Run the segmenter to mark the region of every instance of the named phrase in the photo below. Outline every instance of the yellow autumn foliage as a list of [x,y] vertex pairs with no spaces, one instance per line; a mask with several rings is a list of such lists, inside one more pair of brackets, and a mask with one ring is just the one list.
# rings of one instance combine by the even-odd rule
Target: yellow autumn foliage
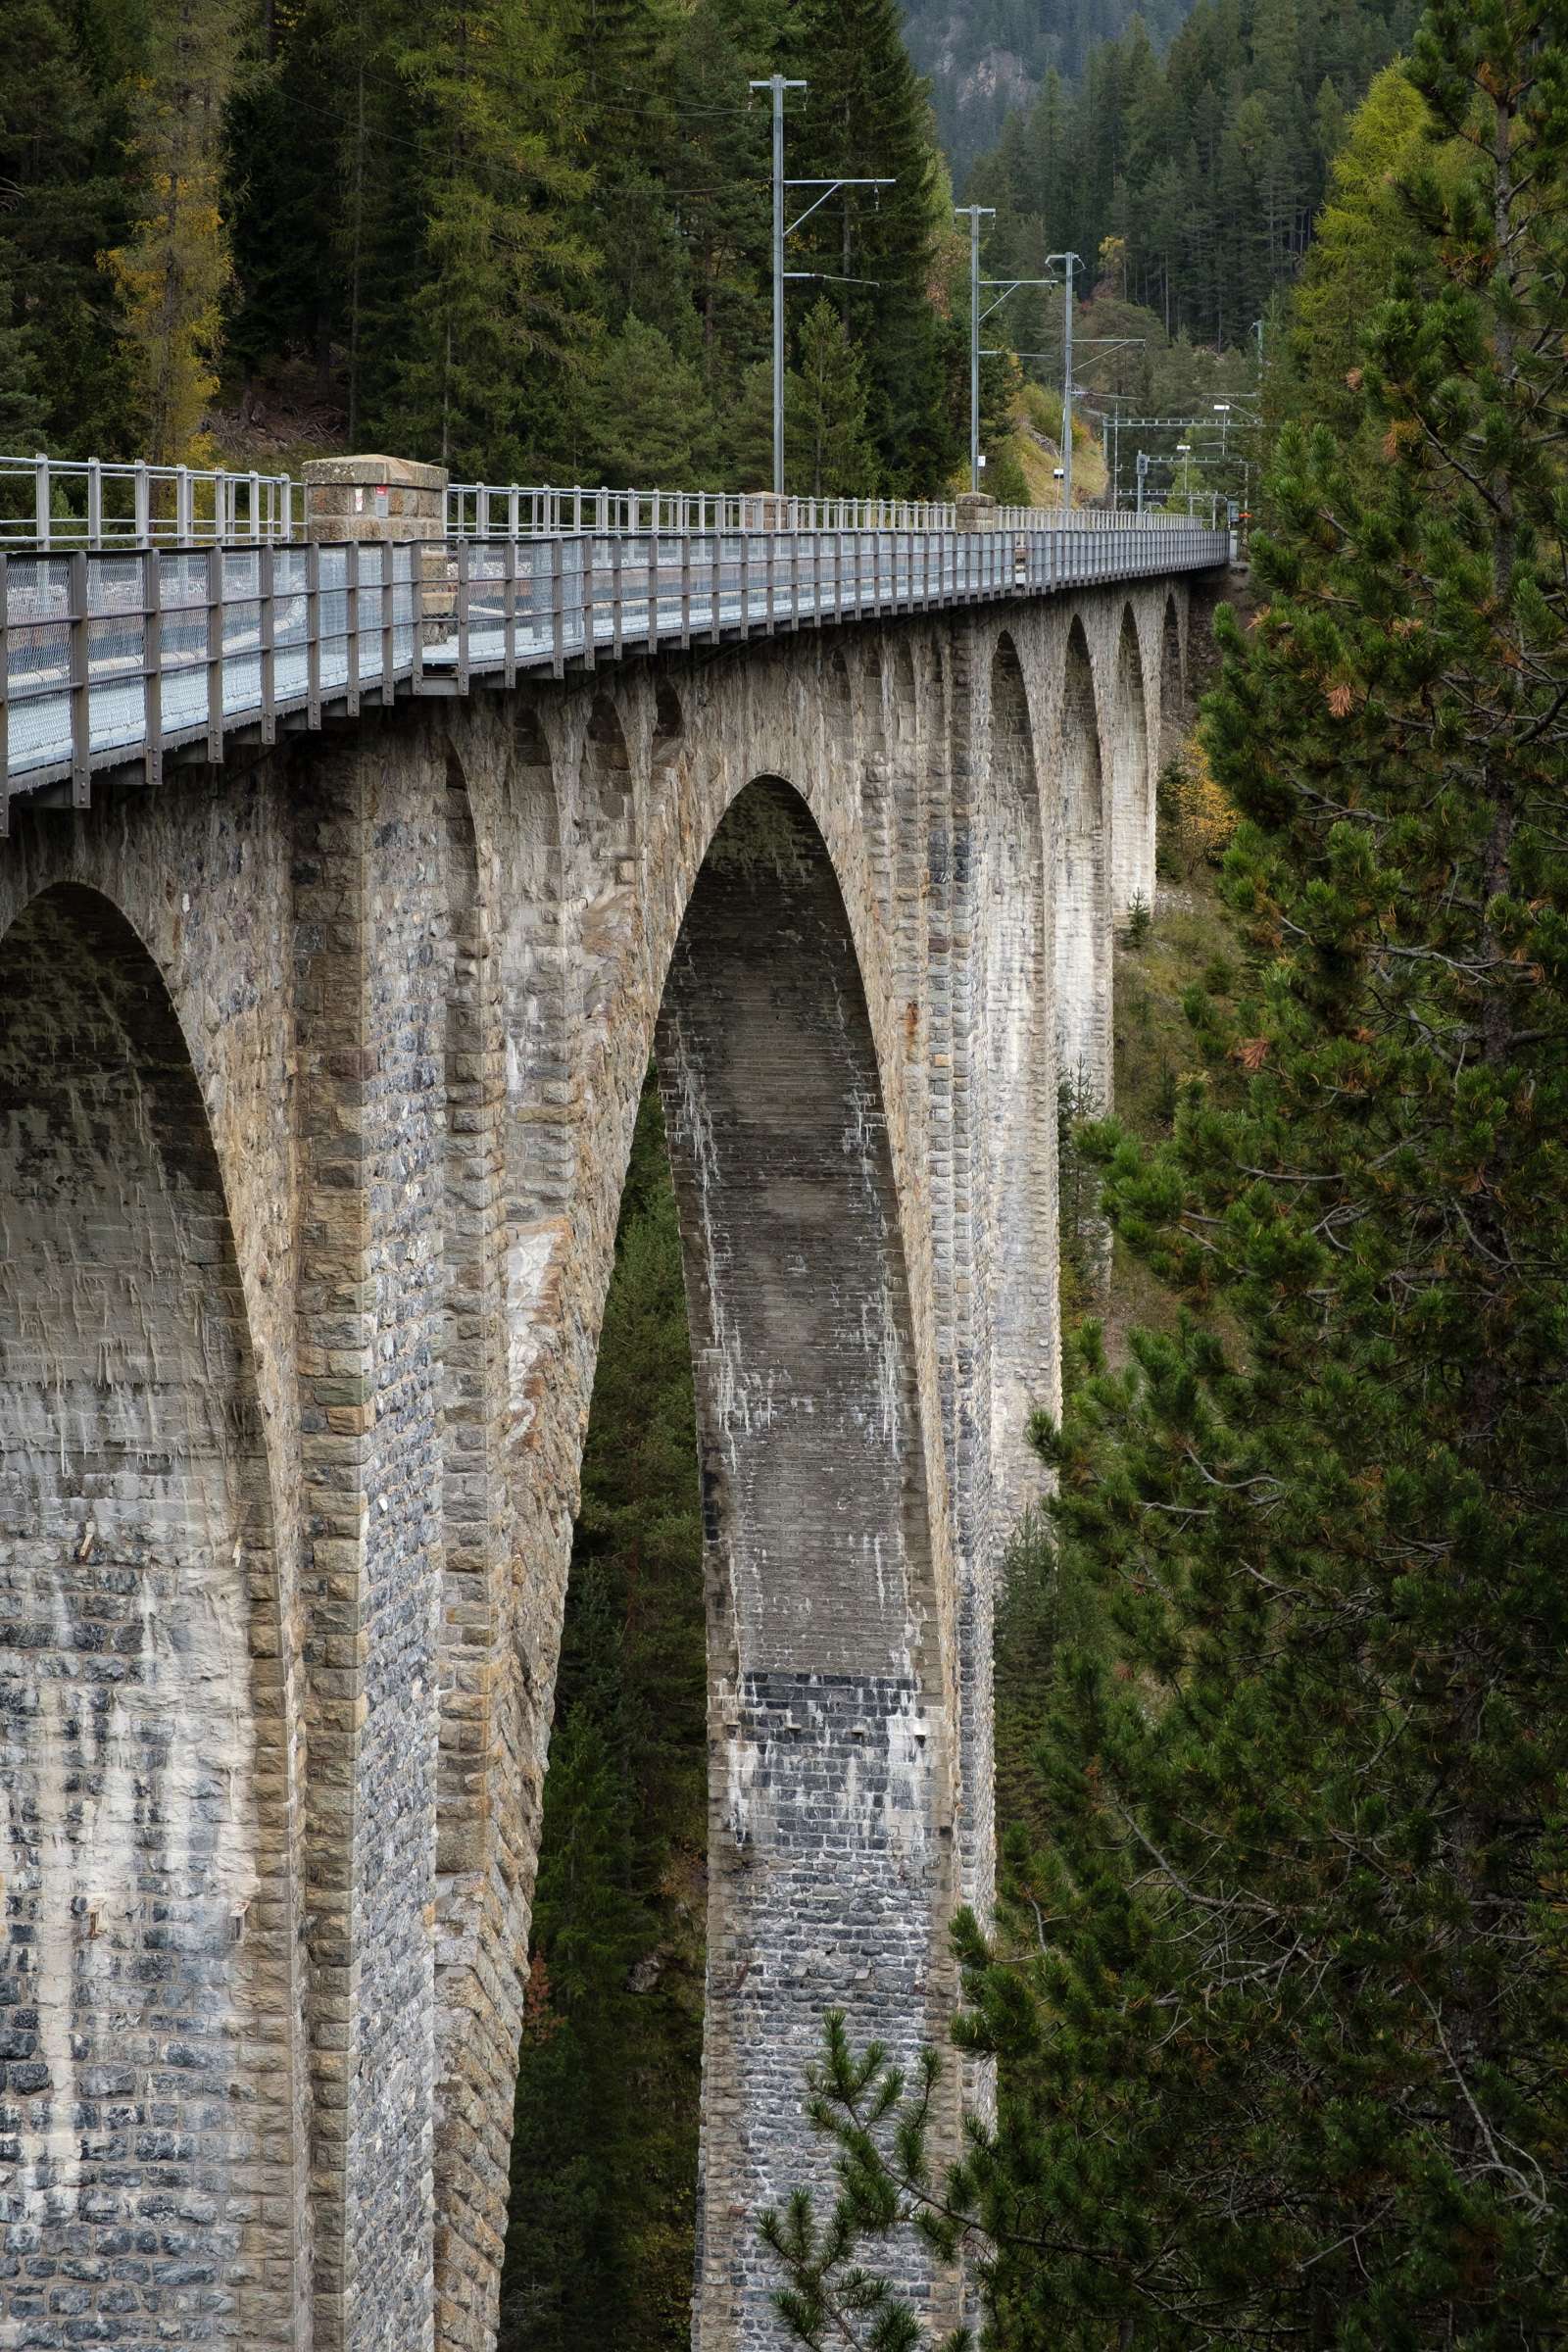
[[1160,820],[1166,852],[1184,872],[1200,864],[1218,864],[1236,829],[1240,815],[1214,777],[1201,740],[1195,734],[1186,740],[1178,757],[1165,769],[1160,780]]
[[220,306],[230,268],[227,228],[220,210],[223,114],[239,45],[236,0],[154,0],[149,23],[148,70],[137,86],[131,154],[138,169],[141,213],[131,239],[103,258],[116,288],[140,415],[140,453],[159,463],[205,463],[213,455],[201,424],[218,385],[215,364],[221,327]]

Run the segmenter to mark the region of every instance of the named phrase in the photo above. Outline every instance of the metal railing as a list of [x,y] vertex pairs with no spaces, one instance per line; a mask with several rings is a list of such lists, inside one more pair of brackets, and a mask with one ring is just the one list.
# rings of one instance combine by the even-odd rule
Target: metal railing
[[172,749],[217,763],[237,729],[270,742],[281,725],[318,726],[326,710],[356,714],[366,695],[464,695],[475,679],[509,686],[524,671],[553,674],[622,655],[1210,567],[1227,560],[1229,537],[1171,517],[1128,531],[1036,516],[1029,530],[921,528],[581,532],[393,542],[215,544],[206,548],[0,553],[0,832],[11,794],[50,789],[75,807],[88,806],[94,772],[134,766],[155,783]]
[[[776,528],[807,531],[956,529],[961,524],[957,502],[780,498],[772,494],[452,483],[446,491],[446,527],[449,536],[481,538],[591,532],[661,533],[758,531]],[[1017,531],[1042,528],[1139,531],[1170,519],[1156,514],[1007,506],[985,512],[984,526]]]
[[305,508],[302,489],[287,475],[125,462],[62,461],[40,454],[30,458],[0,456],[0,546],[31,549],[193,546],[237,540],[254,544],[286,542],[302,531]]
[[[309,489],[289,476],[141,463],[59,460],[42,455],[0,457],[0,547],[45,551],[80,547],[92,552],[146,546],[196,547],[224,543],[284,544],[305,538],[309,519]],[[805,531],[952,530],[961,523],[958,502],[786,498],[758,493],[451,483],[445,492],[444,528],[449,539],[614,533],[667,535],[774,529]],[[986,528],[1139,531],[1169,518],[1129,513],[1008,507],[986,511]]]

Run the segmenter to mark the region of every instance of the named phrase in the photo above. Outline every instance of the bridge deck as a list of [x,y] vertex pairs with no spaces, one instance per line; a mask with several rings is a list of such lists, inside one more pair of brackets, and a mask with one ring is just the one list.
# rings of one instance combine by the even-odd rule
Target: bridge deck
[[280,725],[316,727],[328,712],[356,715],[363,696],[466,694],[473,677],[497,683],[637,653],[1211,567],[1227,560],[1229,537],[1175,518],[1075,517],[1030,529],[687,532],[674,536],[580,533],[390,543],[368,540],[96,552],[0,554],[0,832],[12,795],[41,793],[86,807],[93,773],[137,767],[155,783],[167,751],[220,760],[226,739],[246,732],[270,742]]

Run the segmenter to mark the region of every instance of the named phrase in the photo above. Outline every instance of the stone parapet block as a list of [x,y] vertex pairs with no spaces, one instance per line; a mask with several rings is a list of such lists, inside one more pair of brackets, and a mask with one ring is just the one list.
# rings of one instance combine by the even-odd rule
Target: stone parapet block
[[956,523],[958,530],[971,530],[995,527],[997,512],[996,500],[984,492],[967,492],[959,495],[956,502]]
[[448,473],[445,467],[370,454],[308,462],[304,469],[307,535],[322,541],[433,539],[445,537]]

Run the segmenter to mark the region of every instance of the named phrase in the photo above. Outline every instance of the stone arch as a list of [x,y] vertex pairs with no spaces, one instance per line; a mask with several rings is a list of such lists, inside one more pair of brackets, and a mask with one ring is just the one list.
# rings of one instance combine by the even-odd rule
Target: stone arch
[[668,763],[678,756],[684,733],[684,715],[680,700],[671,682],[662,675],[655,679],[655,710],[652,745],[652,764],[657,768]]
[[796,2180],[821,2176],[822,2153],[800,2115],[800,2081],[828,2001],[847,2000],[859,2032],[882,2030],[905,2057],[935,2025],[947,1975],[940,1952],[953,1894],[952,1770],[911,1310],[877,1056],[844,898],[820,833],[797,792],[771,776],[747,785],[714,832],[684,914],[664,989],[657,1047],[682,1227],[697,1392],[710,1622],[710,1906],[697,2336],[704,2351],[760,2341],[771,2321],[750,2218]]
[[1114,919],[1124,916],[1136,900],[1152,906],[1154,864],[1154,816],[1143,659],[1131,605],[1123,611],[1111,694],[1111,912]]
[[1042,819],[1028,700],[1018,657],[1010,635],[997,641],[991,666],[988,839],[989,905],[985,911],[988,998],[986,1022],[994,1258],[990,1268],[992,1489],[1004,1528],[1040,1493],[1039,1468],[1026,1440],[1028,1415],[1038,1405],[1054,1406],[1058,1392],[1057,1332],[1056,1123],[1053,956]]
[[[0,943],[0,1421],[7,1443],[0,1495],[0,1579],[11,1632],[0,1729],[7,1828],[9,2103],[21,2126],[12,2218],[70,2234],[74,2328],[119,2340],[126,2328],[119,2255],[135,2246],[137,2336],[280,2352],[300,2341],[293,1819],[288,1690],[270,1487],[250,1333],[220,1170],[189,1050],[160,970],[122,914],[95,890],[57,884],[30,901]],[[37,2308],[25,2267],[0,2283],[0,2336]]]
[[1054,1003],[1058,1072],[1078,1107],[1109,1107],[1111,1089],[1111,970],[1108,863],[1099,720],[1093,675],[1082,621],[1074,617],[1067,640],[1062,686],[1054,920]]

